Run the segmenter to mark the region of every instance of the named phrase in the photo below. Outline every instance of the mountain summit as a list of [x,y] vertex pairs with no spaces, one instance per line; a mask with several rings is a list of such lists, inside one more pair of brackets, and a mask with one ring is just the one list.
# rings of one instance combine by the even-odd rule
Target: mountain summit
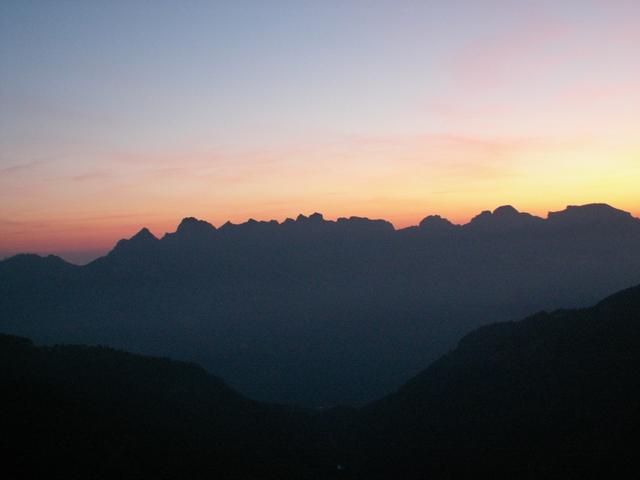
[[627,227],[640,225],[640,219],[635,218],[628,212],[614,208],[606,204],[599,204],[595,203],[581,206],[568,206],[564,211],[549,212],[548,217],[548,222],[553,225],[558,226],[576,227],[578,226],[587,228],[594,227]]
[[162,240],[174,241],[206,241],[214,238],[217,231],[215,227],[209,223],[203,220],[200,220],[194,217],[185,217],[180,223],[175,233],[166,233]]
[[153,235],[148,228],[144,227],[129,239],[123,239],[117,242],[116,246],[114,248],[109,254],[111,256],[124,255],[128,256],[140,254],[145,254],[148,252],[153,250],[157,245],[160,242],[158,238]]
[[540,218],[527,213],[520,212],[510,205],[497,207],[493,212],[485,211],[473,218],[469,224],[464,227],[468,228],[489,231],[493,230],[500,231],[513,228],[534,228],[543,224],[544,220]]

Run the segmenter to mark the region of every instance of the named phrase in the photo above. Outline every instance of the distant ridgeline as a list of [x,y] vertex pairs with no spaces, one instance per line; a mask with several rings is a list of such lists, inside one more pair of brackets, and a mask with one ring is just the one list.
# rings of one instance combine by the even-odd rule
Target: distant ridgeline
[[482,213],[465,225],[455,225],[438,216],[427,217],[417,226],[395,231],[390,222],[354,217],[327,222],[319,213],[279,223],[251,221],[238,225],[228,223],[217,229],[205,221],[186,217],[176,231],[158,239],[145,228],[129,240],[121,240],[109,254],[81,268],[54,256],[18,255],[0,262],[0,331],[29,337],[43,345],[57,342],[101,344],[141,353],[197,362],[255,400],[312,406],[359,405],[389,393],[454,345],[455,340],[475,327],[495,321],[510,320],[538,310],[587,305],[612,292],[640,281],[640,220],[607,205],[592,204],[552,213],[545,220],[506,206]]
[[138,355],[103,347],[65,346],[35,347],[28,339],[0,334],[0,418],[3,471],[7,478],[128,479],[340,479],[563,478],[639,478],[640,462],[637,451],[640,421],[640,286],[617,293],[590,308],[538,313],[523,320],[491,324],[465,335],[456,347],[391,394],[360,409],[346,408],[304,410],[249,401],[197,365]]

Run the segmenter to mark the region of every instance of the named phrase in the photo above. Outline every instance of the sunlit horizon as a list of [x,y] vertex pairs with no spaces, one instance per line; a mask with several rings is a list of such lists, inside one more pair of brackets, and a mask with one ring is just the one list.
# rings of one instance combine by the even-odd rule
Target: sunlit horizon
[[328,219],[353,216],[384,218],[399,228],[417,224],[425,215],[436,214],[464,224],[479,212],[507,204],[539,217],[575,204],[606,203],[640,217],[640,56],[640,2],[616,1],[523,2],[480,1],[426,2],[142,2],[4,2],[0,7],[0,258],[19,252],[60,253],[75,260],[109,250],[118,241],[147,226],[158,236],[174,230],[182,217],[195,216],[218,226],[227,221],[268,220],[320,212]]
[[[21,253],[33,253],[41,255],[56,255],[74,264],[85,264],[108,253],[119,240],[129,238],[144,228],[148,228],[155,237],[161,238],[167,233],[175,232],[181,220],[188,217],[194,217],[212,224],[215,228],[220,228],[227,222],[234,224],[242,224],[251,219],[259,221],[275,221],[281,223],[288,219],[295,219],[300,215],[308,216],[314,213],[320,213],[326,221],[335,221],[341,218],[362,217],[389,221],[396,230],[418,225],[423,218],[430,215],[439,215],[457,225],[464,225],[484,211],[492,211],[501,206],[508,205],[512,206],[522,213],[528,213],[541,218],[547,218],[548,213],[562,210],[570,206],[578,206],[605,202],[588,202],[566,205],[562,207],[537,210],[520,208],[508,202],[490,207],[480,209],[471,214],[462,216],[446,215],[439,211],[430,211],[404,222],[392,221],[393,216],[343,213],[327,214],[319,210],[311,210],[289,215],[274,217],[249,216],[212,220],[211,217],[186,214],[171,220],[158,219],[154,215],[143,216],[91,218],[74,219],[73,227],[63,222],[59,225],[48,230],[52,233],[46,238],[20,236],[20,232],[16,232],[15,237],[7,236],[0,245],[0,260]],[[633,217],[640,218],[640,214],[629,212]],[[12,248],[16,243],[20,247]]]

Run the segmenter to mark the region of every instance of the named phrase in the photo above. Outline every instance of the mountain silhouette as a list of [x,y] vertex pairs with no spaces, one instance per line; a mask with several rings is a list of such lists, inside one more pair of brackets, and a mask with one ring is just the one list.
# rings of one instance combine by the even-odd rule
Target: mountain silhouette
[[257,479],[420,478],[636,478],[640,468],[635,445],[640,431],[640,285],[615,294],[589,308],[540,312],[522,320],[496,323],[481,327],[464,336],[454,348],[391,394],[359,409],[304,410],[261,403],[247,399],[197,365],[117,351],[110,348],[69,345],[36,348],[29,339],[0,334],[0,381],[4,387],[0,402],[4,472],[17,473],[12,478],[58,477],[73,478],[253,478]]
[[259,404],[241,396],[197,365],[137,355],[104,347],[73,346],[35,347],[28,339],[0,334],[0,360],[3,366],[0,376],[3,387],[0,416],[3,432],[0,442],[5,458],[2,471],[11,478],[209,478],[212,474],[226,478],[295,478],[290,473],[290,469],[303,476],[305,470],[297,465],[293,455],[284,466],[278,458],[293,441],[294,428],[288,425],[301,414],[285,408]]
[[453,224],[448,220],[438,215],[430,215],[421,220],[419,224],[419,229],[424,231],[429,234],[437,233],[441,233],[445,232],[450,233],[460,227]]
[[469,229],[485,229],[489,231],[498,232],[503,230],[516,229],[520,228],[523,229],[534,229],[543,225],[544,219],[525,213],[518,212],[513,206],[506,205],[497,208],[493,212],[485,211],[472,219],[468,226]]
[[568,206],[565,210],[557,212],[550,212],[548,218],[549,224],[555,226],[563,228],[571,228],[582,227],[583,229],[590,230],[596,228],[607,230],[615,229],[618,230],[628,230],[633,229],[637,219],[633,218],[630,213],[617,209],[605,204],[591,204],[583,206]]
[[0,262],[0,331],[30,337],[40,344],[71,343],[104,344],[138,353],[195,361],[228,380],[235,389],[257,400],[313,406],[360,405],[392,391],[450,348],[461,335],[481,325],[498,320],[511,320],[537,310],[585,306],[622,287],[640,282],[640,220],[607,205],[592,204],[550,213],[546,220],[506,206],[479,215],[466,225],[455,225],[440,216],[427,216],[418,226],[397,230],[387,221],[355,217],[327,220],[319,213],[278,222],[253,220],[240,224],[227,223],[217,228],[201,219],[185,218],[176,231],[157,238],[147,228],[120,242],[107,255],[79,268],[58,258],[19,255]]
[[640,466],[633,447],[640,431],[640,384],[637,373],[640,369],[640,286],[617,293],[588,309],[541,312],[520,321],[499,323],[481,327],[462,338],[456,348],[435,362],[396,392],[367,407],[362,421],[366,455],[360,464],[367,478],[388,478],[391,473],[406,478],[462,477],[485,475],[514,478],[601,478],[637,474]]

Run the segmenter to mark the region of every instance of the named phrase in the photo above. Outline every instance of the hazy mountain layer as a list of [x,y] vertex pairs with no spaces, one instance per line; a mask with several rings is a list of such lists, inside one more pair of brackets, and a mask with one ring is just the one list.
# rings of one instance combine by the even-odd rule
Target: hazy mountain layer
[[138,352],[195,361],[225,378],[240,391],[255,399],[309,405],[360,404],[391,392],[448,349],[465,332],[490,321],[516,319],[533,311],[586,305],[611,292],[640,281],[640,220],[610,206],[593,204],[552,213],[544,220],[507,206],[481,214],[462,227],[436,216],[426,217],[419,226],[395,231],[389,222],[359,218],[326,221],[318,214],[278,223],[250,221],[240,225],[226,224],[219,228],[193,218],[185,218],[176,231],[158,239],[145,229],[130,239],[120,241],[108,255],[80,268],[56,258],[21,255],[0,262],[0,331],[29,336],[39,343],[65,342],[103,344]]

